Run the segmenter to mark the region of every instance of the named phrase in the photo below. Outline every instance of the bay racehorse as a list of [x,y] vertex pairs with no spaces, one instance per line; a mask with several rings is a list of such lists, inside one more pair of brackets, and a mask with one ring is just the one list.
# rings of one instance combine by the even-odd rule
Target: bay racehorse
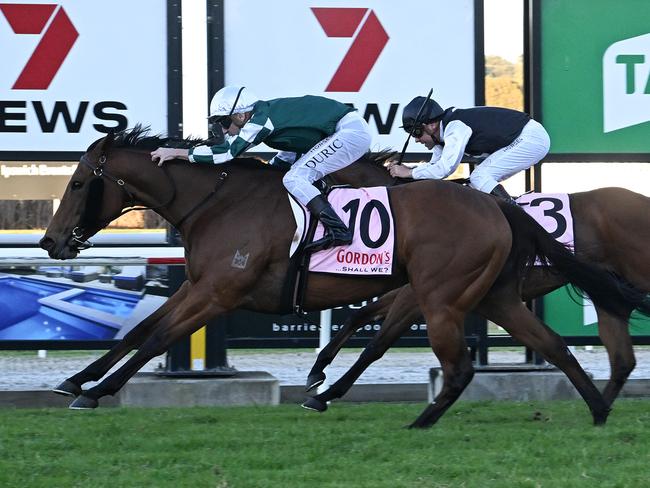
[[[650,241],[650,198],[622,188],[604,188],[569,195],[571,210],[573,215],[576,256],[583,261],[600,265],[626,280],[642,293],[650,293],[650,249],[644,244]],[[382,327],[371,344],[372,354],[364,354],[345,376],[315,401],[309,399],[306,406],[322,407],[324,401],[342,396],[369,365],[376,360],[415,322],[421,318],[416,302],[407,284],[402,290],[394,290],[352,314],[329,344],[321,351],[308,377],[307,386],[308,391],[325,380],[324,370],[332,361],[345,342],[361,326],[371,321],[383,321]],[[599,336],[608,353],[611,371],[610,378],[603,392],[604,399],[611,406],[636,364],[628,323],[632,310],[628,308],[613,314],[598,303],[594,303],[597,312]],[[566,284],[568,277],[535,267],[529,269],[520,286],[521,299],[528,300],[541,296]],[[334,182],[355,185],[390,185],[398,183],[387,171],[378,171],[370,165],[356,165],[336,173]],[[489,300],[483,300],[476,311],[508,329],[507,323],[512,324],[512,318],[500,316],[507,322],[499,323]]]
[[[247,157],[214,167],[172,161],[161,168],[151,163],[149,151],[172,141],[146,136],[138,129],[95,141],[83,155],[40,245],[55,259],[74,258],[88,239],[132,205],[150,207],[180,230],[185,248],[187,282],[159,309],[139,324],[105,355],[57,387],[56,392],[76,396],[70,408],[95,408],[100,397],[115,394],[147,361],[164,352],[177,340],[191,334],[209,319],[238,308],[269,313],[288,313],[291,305],[282,301],[282,290],[289,265],[288,253],[295,225],[281,179],[284,174]],[[388,189],[395,217],[396,247],[394,274],[390,277],[369,278],[313,274],[310,279],[304,302],[305,310],[318,310],[374,297],[409,282],[426,319],[432,343],[445,338],[445,351],[437,351],[453,379],[457,370],[464,380],[473,373],[462,335],[465,312],[474,308],[496,280],[511,250],[512,238],[510,224],[492,197],[450,183],[427,181]],[[572,356],[561,350],[553,354],[559,367],[569,375],[591,410],[595,423],[603,423],[609,411],[599,392]],[[413,425],[430,426],[456,400],[456,386],[452,383],[437,407],[428,407]],[[608,276],[597,273],[589,277],[613,294],[608,307],[614,312],[629,299],[618,292],[618,284]],[[100,380],[118,361],[135,348],[139,350],[118,369],[89,390],[82,390],[83,383]],[[182,141],[186,148],[197,141]],[[519,240],[525,250],[529,243]]]

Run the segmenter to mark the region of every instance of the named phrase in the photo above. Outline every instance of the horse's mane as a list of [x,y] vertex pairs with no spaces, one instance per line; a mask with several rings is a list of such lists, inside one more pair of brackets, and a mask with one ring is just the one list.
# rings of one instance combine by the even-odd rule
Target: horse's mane
[[[195,137],[182,138],[164,137],[160,134],[156,134],[150,135],[150,127],[137,124],[133,128],[124,130],[114,134],[110,146],[112,148],[140,149],[145,150],[153,150],[159,147],[184,148],[190,148],[196,145],[211,144],[211,141]],[[88,151],[92,150],[102,139],[97,139],[88,149]]]
[[397,155],[397,151],[395,151],[388,149],[382,149],[376,153],[367,153],[358,161],[369,163],[373,165],[378,166],[383,168],[388,160],[393,159]]

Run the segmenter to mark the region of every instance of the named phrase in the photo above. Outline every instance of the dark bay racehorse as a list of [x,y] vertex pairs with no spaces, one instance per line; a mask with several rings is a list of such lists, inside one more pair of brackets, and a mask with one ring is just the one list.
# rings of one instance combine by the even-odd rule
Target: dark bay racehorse
[[[71,408],[95,408],[100,397],[115,394],[150,358],[163,353],[177,340],[194,332],[207,320],[235,308],[272,313],[288,313],[291,305],[282,301],[282,287],[289,264],[288,251],[295,225],[281,180],[284,174],[246,158],[215,167],[173,162],[160,168],[150,162],[149,151],[170,141],[144,136],[139,130],[100,139],[89,148],[69,182],[58,209],[40,245],[55,259],[74,258],[87,240],[130,205],[148,206],[175,225],[183,235],[188,280],[162,307],[138,325],[107,354],[57,387],[57,392],[77,397]],[[431,343],[445,343],[437,352],[450,379],[438,404],[427,408],[413,426],[430,426],[448,409],[473,373],[464,341],[463,324],[465,313],[475,307],[495,281],[506,261],[512,245],[511,227],[517,222],[508,222],[492,197],[448,183],[429,181],[388,189],[395,217],[396,245],[394,276],[377,278],[312,275],[304,302],[307,310],[323,309],[376,296],[410,282],[427,322]],[[567,374],[590,407],[595,423],[604,423],[608,413],[607,405],[573,357],[560,347],[548,353]],[[511,309],[539,335],[550,334],[526,309],[520,310],[515,288],[505,286],[502,293],[503,307],[507,314]],[[607,306],[614,313],[630,300],[619,292],[615,280],[589,269],[588,278],[612,296]],[[94,387],[82,392],[82,384],[101,379],[113,365],[133,349],[139,349],[125,364]],[[518,239],[518,249],[531,259],[530,239]],[[524,271],[517,260],[512,267],[515,276]],[[246,256],[244,264],[234,256]]]
[[[606,188],[569,195],[574,221],[575,246],[578,259],[600,265],[622,277],[643,293],[650,293],[650,250],[645,243],[650,242],[650,198],[621,188]],[[395,290],[357,311],[347,319],[344,326],[321,352],[309,375],[306,388],[310,389],[325,381],[324,370],[332,361],[347,339],[361,326],[371,321],[384,321],[381,329],[371,344],[372,354],[363,355],[341,381],[334,384],[331,390],[318,397],[322,402],[342,396],[365,369],[394,343],[409,326],[422,317],[407,285],[403,290]],[[599,303],[595,303],[600,338],[608,352],[611,369],[610,378],[603,393],[608,405],[612,404],[636,364],[628,324],[632,309],[622,310],[620,314],[612,314]],[[549,293],[567,283],[566,276],[535,268],[529,270],[521,285],[521,296],[524,301]],[[365,166],[353,166],[336,174],[336,183],[390,185],[396,182],[387,172],[382,173],[370,170]],[[476,312],[502,325],[496,318],[500,317],[512,325],[513,318],[495,314],[490,300],[483,300]],[[310,401],[307,406],[314,404],[318,407],[325,403]]]

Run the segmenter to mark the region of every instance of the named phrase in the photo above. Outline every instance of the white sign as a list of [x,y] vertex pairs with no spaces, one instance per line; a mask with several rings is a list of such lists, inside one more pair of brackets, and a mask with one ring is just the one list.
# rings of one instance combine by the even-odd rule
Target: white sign
[[[390,148],[401,149],[407,135],[400,127],[403,107],[415,96],[426,96],[430,88],[434,89],[433,97],[443,106],[471,107],[475,105],[474,63],[475,57],[474,22],[474,0],[458,0],[451,2],[443,0],[413,1],[375,0],[371,1],[297,0],[289,2],[274,2],[266,0],[249,0],[245,2],[225,1],[225,83],[247,86],[262,99],[299,96],[307,94],[324,96],[354,105],[368,121],[375,135],[372,149]],[[424,147],[411,143],[408,151],[421,152]],[[269,150],[261,145],[257,150]]]
[[606,51],[603,57],[603,95],[604,115],[603,124],[605,133],[628,127],[645,122],[650,121],[650,33],[613,43]]
[[120,130],[141,123],[151,126],[154,132],[165,132],[167,128],[167,39],[166,2],[158,0],[141,0],[81,1],[3,0],[0,6],[0,64],[0,147],[2,151],[84,151],[93,141],[102,137],[110,130]]

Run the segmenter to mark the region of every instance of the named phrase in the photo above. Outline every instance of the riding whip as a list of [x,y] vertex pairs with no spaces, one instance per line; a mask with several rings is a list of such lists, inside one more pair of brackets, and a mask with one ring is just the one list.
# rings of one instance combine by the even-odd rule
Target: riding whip
[[425,106],[432,96],[433,88],[431,88],[425,100],[420,107],[415,118],[413,125],[410,131],[398,160],[397,165],[401,164],[407,148],[408,144],[417,124],[420,117]]

